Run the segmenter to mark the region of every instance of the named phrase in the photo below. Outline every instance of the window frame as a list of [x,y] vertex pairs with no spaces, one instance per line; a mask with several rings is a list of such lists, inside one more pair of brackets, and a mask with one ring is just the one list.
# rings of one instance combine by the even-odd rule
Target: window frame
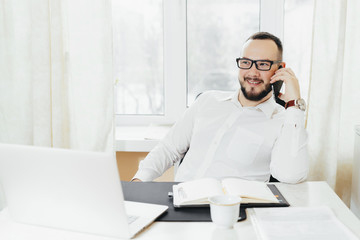
[[[163,0],[163,7],[164,45],[163,54],[164,70],[163,74],[164,88],[164,115],[147,115],[139,114],[133,115],[115,114],[116,125],[121,126],[148,125],[152,124],[159,125],[170,125],[175,123],[182,115],[187,108],[187,31],[187,19],[186,12],[187,0],[175,0],[169,1]],[[276,35],[283,41],[284,0],[259,0],[260,4],[260,27],[259,31],[266,31]]]

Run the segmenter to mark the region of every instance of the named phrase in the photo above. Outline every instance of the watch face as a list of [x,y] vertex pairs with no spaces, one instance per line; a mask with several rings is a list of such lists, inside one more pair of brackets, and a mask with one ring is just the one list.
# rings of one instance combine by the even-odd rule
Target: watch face
[[306,103],[304,99],[298,99],[296,103],[299,109],[303,111],[307,110],[306,109]]

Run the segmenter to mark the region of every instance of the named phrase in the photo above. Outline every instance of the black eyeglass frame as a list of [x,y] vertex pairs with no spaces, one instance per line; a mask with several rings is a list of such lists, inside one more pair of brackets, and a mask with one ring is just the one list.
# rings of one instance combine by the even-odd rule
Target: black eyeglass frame
[[[236,61],[238,68],[243,69],[250,69],[253,65],[255,62],[256,69],[260,71],[269,71],[271,69],[272,65],[277,63],[281,63],[282,61],[277,60],[279,61],[263,60],[254,60],[247,58],[236,58]],[[266,69],[259,69],[257,62],[266,62],[270,63],[269,69],[265,70]],[[241,60],[246,60],[251,61],[251,63],[249,67],[248,68],[240,67],[239,62]]]

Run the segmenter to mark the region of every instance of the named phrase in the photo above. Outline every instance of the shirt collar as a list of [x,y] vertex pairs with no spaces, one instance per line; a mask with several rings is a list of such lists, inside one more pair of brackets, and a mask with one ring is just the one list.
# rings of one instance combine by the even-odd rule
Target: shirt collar
[[[270,118],[277,109],[278,105],[275,100],[274,95],[272,95],[269,99],[262,103],[261,103],[254,107],[249,107],[249,109],[254,109],[259,110],[263,112],[267,118]],[[223,101],[230,101],[234,103],[237,106],[241,108],[244,108],[239,101],[238,98],[239,93],[240,89],[239,89],[231,95],[229,95],[221,99]]]
[[275,100],[274,95],[272,95],[269,99],[262,103],[261,103],[254,108],[261,110],[266,116],[266,117],[270,119],[272,116],[277,110],[278,105]]

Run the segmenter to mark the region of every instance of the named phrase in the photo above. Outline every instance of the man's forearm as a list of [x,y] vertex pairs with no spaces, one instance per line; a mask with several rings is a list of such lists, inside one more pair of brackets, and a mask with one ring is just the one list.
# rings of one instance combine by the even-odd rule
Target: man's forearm
[[175,148],[172,148],[172,146],[167,145],[163,142],[161,142],[151,151],[145,159],[140,162],[138,172],[134,175],[133,179],[137,178],[142,181],[151,181],[160,176],[176,162],[180,160],[185,154],[178,153]]
[[305,180],[307,176],[309,168],[309,159],[307,149],[307,133],[304,127],[301,116],[301,112],[294,112],[297,116],[300,121],[294,121],[290,120],[285,122],[280,135],[276,141],[272,153],[270,169],[272,175],[277,179],[282,182],[291,183],[297,183]]
[[172,163],[167,156],[165,147],[161,144],[158,144],[147,156],[144,160],[140,161],[139,166],[138,172],[134,175],[133,179],[139,179],[142,181],[151,181],[160,176],[170,167],[171,167]]
[[139,179],[143,181],[151,181],[160,176],[169,168],[175,163],[183,158],[189,148],[190,144],[195,116],[197,109],[197,104],[193,104],[184,114],[182,118],[177,121],[175,125],[171,128],[169,132],[166,136],[148,155],[144,160],[140,162],[138,171],[134,177]]

